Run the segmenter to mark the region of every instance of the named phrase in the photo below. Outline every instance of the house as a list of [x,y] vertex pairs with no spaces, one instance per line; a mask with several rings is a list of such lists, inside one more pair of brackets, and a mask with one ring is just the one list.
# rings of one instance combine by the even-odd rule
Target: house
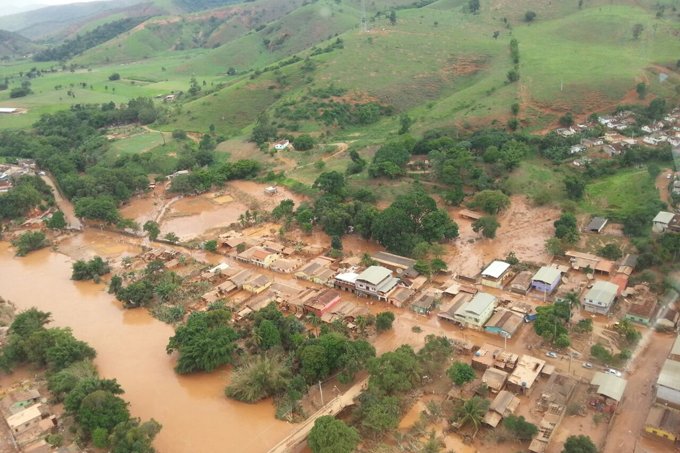
[[270,269],[275,272],[290,274],[294,272],[302,263],[300,260],[291,258],[277,258],[270,264]]
[[652,297],[647,297],[640,300],[633,301],[624,318],[625,319],[642,324],[649,327],[653,325],[658,311],[658,306],[656,298]]
[[331,265],[335,262],[333,259],[323,256],[319,256],[301,267],[295,274],[296,278],[313,282],[322,285],[333,286],[333,279],[335,272],[331,269]]
[[675,443],[680,441],[680,412],[661,405],[653,404],[650,410],[644,425],[644,432]]
[[41,396],[38,390],[34,389],[30,389],[26,390],[19,390],[11,392],[4,397],[1,402],[2,408],[4,414],[14,414],[23,410],[28,407],[40,402]]
[[528,355],[521,355],[513,372],[509,377],[506,385],[509,390],[515,393],[529,394],[535,382],[538,378],[542,370],[546,363],[544,360]]
[[443,307],[437,315],[439,317],[451,321],[457,322],[459,321],[455,318],[455,314],[461,306],[468,303],[472,299],[473,295],[467,293],[459,292],[453,299],[450,303]]
[[335,288],[350,292],[356,292],[356,281],[360,275],[358,273],[351,271],[337,274],[334,279],[333,285]]
[[437,300],[433,295],[429,294],[421,294],[410,306],[411,310],[418,314],[425,315],[429,315],[434,308],[436,304]]
[[494,296],[487,293],[479,292],[474,295],[470,301],[461,305],[456,311],[454,315],[454,319],[465,327],[481,329],[492,315],[494,310],[499,300]]
[[668,358],[664,363],[657,380],[656,387],[656,402],[680,409],[680,362],[669,359]]
[[602,412],[613,413],[618,403],[622,400],[627,383],[625,379],[616,376],[612,374],[596,371],[590,383],[592,391],[600,397],[592,403],[595,407]]
[[482,277],[481,284],[487,286],[495,288],[502,289],[506,281],[510,276],[510,264],[497,260],[494,261],[482,271],[481,276]]
[[510,291],[520,294],[525,295],[527,294],[531,286],[533,273],[530,271],[522,271],[513,279],[510,285]]
[[42,404],[38,403],[30,406],[5,418],[7,423],[7,424],[15,437],[22,434],[37,425],[43,418],[43,413],[45,409]]
[[575,145],[571,145],[570,149],[569,153],[573,155],[573,154],[577,154],[583,152],[587,149],[585,145],[579,144]]
[[615,284],[607,281],[597,280],[589,290],[584,297],[583,305],[586,311],[587,311],[604,315],[608,314],[615,301],[619,287]]
[[483,344],[478,350],[474,352],[471,363],[472,368],[478,371],[483,372],[490,368],[494,367],[496,358],[502,351],[502,347],[489,344]]
[[680,217],[673,213],[665,211],[660,211],[655,217],[652,222],[652,231],[656,233],[662,233],[668,230],[675,231],[680,231]]
[[276,142],[274,145],[274,149],[278,151],[287,150],[290,145],[290,144],[289,140],[283,140]]
[[494,428],[497,427],[501,420],[505,417],[507,417],[515,413],[520,403],[520,399],[510,392],[502,389],[490,405],[488,410],[483,419],[484,423]]
[[523,317],[520,315],[512,311],[503,309],[498,309],[485,325],[484,330],[488,332],[500,335],[506,338],[510,339],[523,324]]
[[552,293],[559,284],[561,280],[561,271],[555,267],[543,266],[534,275],[531,281],[531,286],[536,290],[548,294]]
[[488,367],[484,372],[482,376],[482,383],[485,384],[492,393],[497,393],[501,391],[505,385],[508,377],[508,373],[502,370],[492,367]]
[[380,265],[381,265],[398,273],[413,277],[417,277],[418,273],[413,267],[416,263],[416,260],[409,258],[381,251],[373,254],[371,258]]
[[340,293],[330,288],[319,290],[309,289],[299,297],[303,302],[306,311],[314,314],[319,317],[328,311],[341,300]]
[[228,280],[238,289],[242,289],[244,286],[244,284],[252,278],[254,274],[248,270],[244,269],[240,270],[233,275],[229,276]]
[[588,232],[601,233],[604,229],[608,222],[608,219],[603,217],[593,217],[588,224],[584,230]]
[[405,287],[401,286],[397,286],[389,293],[388,298],[388,302],[393,305],[400,308],[404,306],[414,295],[416,291],[410,288]]
[[355,282],[356,290],[357,294],[361,296],[377,298],[379,300],[387,300],[387,294],[398,284],[398,279],[392,276],[392,272],[388,269],[381,266],[370,266],[358,275]]
[[272,283],[270,279],[264,275],[258,274],[254,274],[253,277],[243,284],[243,289],[254,294],[258,294],[262,292],[268,288]]
[[268,269],[274,261],[281,257],[279,254],[271,250],[261,246],[254,246],[238,254],[235,258],[240,261]]

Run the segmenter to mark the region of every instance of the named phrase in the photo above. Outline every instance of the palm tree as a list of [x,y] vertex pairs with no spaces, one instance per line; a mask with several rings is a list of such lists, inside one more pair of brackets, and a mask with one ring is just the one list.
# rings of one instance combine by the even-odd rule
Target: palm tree
[[475,437],[489,406],[489,401],[479,397],[475,396],[470,399],[464,401],[461,405],[457,407],[454,413],[454,418],[463,426],[469,423],[473,425],[474,429],[473,438]]
[[225,390],[226,396],[245,402],[253,403],[265,398],[282,394],[289,386],[292,375],[290,369],[284,360],[282,356],[274,354],[261,354],[250,358],[239,368],[233,374],[230,384]]

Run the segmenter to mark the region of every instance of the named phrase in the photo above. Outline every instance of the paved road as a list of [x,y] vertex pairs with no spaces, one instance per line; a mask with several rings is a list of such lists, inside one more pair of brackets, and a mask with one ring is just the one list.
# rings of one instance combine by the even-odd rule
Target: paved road
[[304,422],[300,425],[299,429],[284,439],[269,451],[269,453],[288,453],[295,447],[304,442],[312,429],[317,418],[326,415],[336,415],[344,408],[353,404],[354,399],[365,389],[368,383],[368,377],[353,386],[343,394],[335,398],[311,416]]

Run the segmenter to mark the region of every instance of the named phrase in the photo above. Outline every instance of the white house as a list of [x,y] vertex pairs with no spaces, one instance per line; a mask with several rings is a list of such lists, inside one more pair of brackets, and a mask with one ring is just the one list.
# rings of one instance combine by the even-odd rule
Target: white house
[[281,140],[283,141],[276,142],[274,145],[275,150],[280,151],[285,150],[290,146],[290,142],[287,140]]
[[593,285],[593,286],[585,295],[583,304],[586,311],[606,315],[611,308],[618,293],[618,286],[615,284],[607,281],[597,280]]
[[506,281],[510,276],[510,264],[503,261],[496,260],[483,270],[481,274],[482,279],[481,281],[482,285],[502,289]]
[[666,231],[675,217],[675,214],[670,212],[664,211],[660,211],[655,217],[652,222],[653,222],[652,230],[656,233],[662,233]]
[[481,329],[493,314],[494,310],[499,300],[494,296],[490,294],[482,292],[478,292],[472,299],[459,307],[454,314],[454,319],[467,327]]

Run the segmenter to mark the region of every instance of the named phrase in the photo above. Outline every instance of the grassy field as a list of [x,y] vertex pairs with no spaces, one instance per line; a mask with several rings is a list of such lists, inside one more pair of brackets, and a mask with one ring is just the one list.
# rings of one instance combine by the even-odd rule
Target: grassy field
[[632,169],[622,171],[614,175],[602,178],[592,183],[587,185],[585,195],[580,207],[583,211],[592,214],[605,215],[614,218],[621,218],[622,214],[633,211],[639,206],[648,204],[660,199],[653,180],[646,169]]
[[520,166],[513,172],[505,183],[505,187],[513,194],[524,194],[534,200],[542,200],[542,202],[556,203],[565,200],[565,189],[562,174],[554,170],[549,162],[543,160],[535,159],[521,162]]
[[127,138],[114,141],[112,147],[117,156],[128,154],[136,154],[149,151],[154,148],[158,147],[164,143],[163,137],[158,133],[148,133],[148,132],[131,136]]

